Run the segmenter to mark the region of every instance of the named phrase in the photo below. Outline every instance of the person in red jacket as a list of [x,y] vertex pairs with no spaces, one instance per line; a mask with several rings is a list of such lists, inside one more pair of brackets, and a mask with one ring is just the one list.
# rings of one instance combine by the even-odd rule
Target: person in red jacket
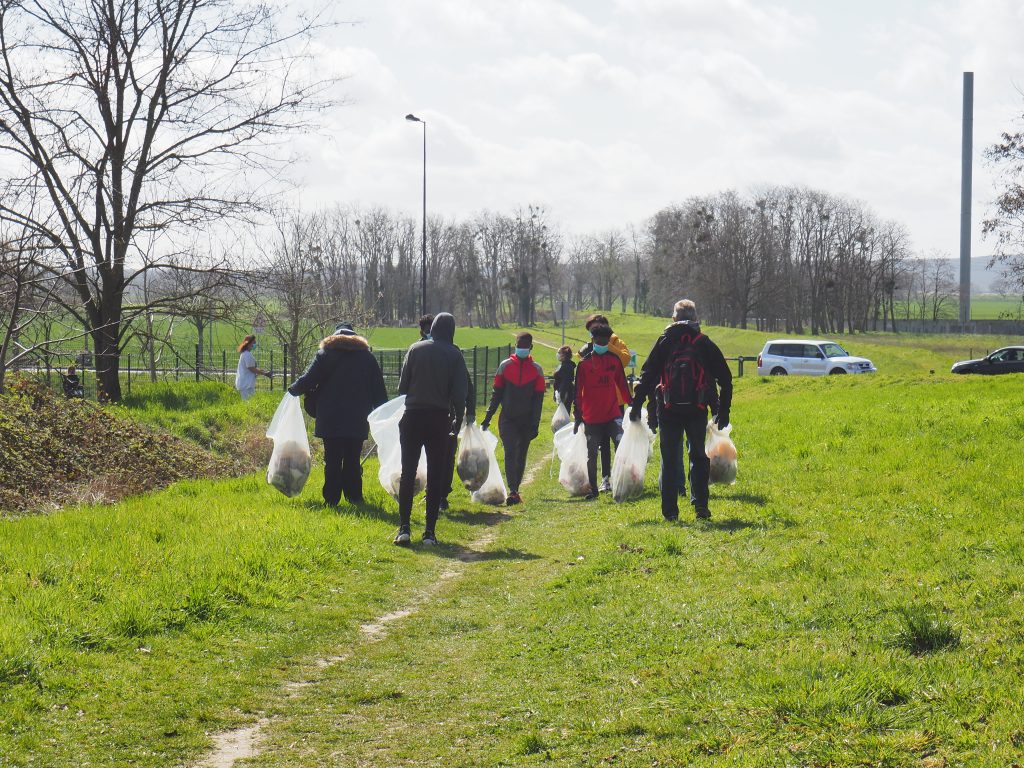
[[622,435],[622,408],[632,402],[621,361],[614,353],[609,353],[609,344],[613,330],[607,325],[601,324],[590,327],[593,340],[593,353],[580,362],[577,368],[574,407],[575,422],[574,433],[578,431],[581,423],[585,425],[588,453],[587,471],[591,490],[585,498],[591,500],[598,498],[597,472],[597,457],[602,440],[609,439],[617,446]]
[[500,363],[494,378],[492,397],[480,428],[487,430],[493,415],[500,405],[499,434],[504,448],[506,477],[510,489],[505,503],[510,506],[522,503],[519,491],[525,469],[529,443],[538,436],[545,389],[544,373],[540,365],[534,361],[531,355],[533,340],[531,333],[524,332],[517,335],[515,349],[510,357]]

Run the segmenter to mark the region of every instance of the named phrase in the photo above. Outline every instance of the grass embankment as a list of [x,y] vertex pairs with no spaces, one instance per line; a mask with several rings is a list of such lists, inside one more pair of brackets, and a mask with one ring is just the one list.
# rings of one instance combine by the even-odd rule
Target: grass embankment
[[247,401],[242,401],[233,386],[214,382],[167,382],[133,387],[133,392],[122,400],[121,408],[132,418],[190,440],[208,450],[246,462],[249,467],[266,462],[269,458],[268,443],[265,438],[265,429],[284,393],[280,391],[266,392],[260,391]]
[[[740,482],[713,492],[711,523],[663,524],[653,490],[658,464],[650,464],[648,496],[628,505],[570,500],[545,470],[526,490],[527,507],[501,524],[490,553],[376,644],[358,640],[358,624],[407,603],[410,586],[430,582],[478,537],[483,513],[459,490],[437,551],[391,547],[394,503],[381,497],[372,465],[366,471],[373,507],[327,511],[318,506],[319,473],[298,501],[285,500],[257,478],[196,482],[106,508],[86,507],[0,525],[0,765],[178,765],[208,744],[203,733],[272,713],[263,753],[245,765],[529,765],[547,759],[563,765],[673,765],[1008,765],[1024,743],[1018,673],[1024,658],[1024,547],[1019,509],[1024,415],[1015,378],[852,377],[748,379],[739,382],[733,415],[740,454]],[[280,686],[313,658],[350,650],[351,659],[324,670],[318,685],[285,691]],[[530,460],[539,461],[551,443],[546,433]]]
[[[182,439],[208,421],[216,425],[222,417],[211,417],[199,411],[184,418],[180,437],[146,427],[113,408],[103,408],[84,400],[68,400],[39,383],[16,377],[0,395],[0,514],[42,509],[87,500],[111,500],[165,486],[179,479],[240,473],[253,465],[240,463],[241,451],[214,454],[198,449],[194,443]],[[184,388],[169,385],[152,388],[163,395],[178,395],[187,407],[203,400],[225,407],[221,392],[211,399],[204,396],[214,394],[212,387],[186,395]]]

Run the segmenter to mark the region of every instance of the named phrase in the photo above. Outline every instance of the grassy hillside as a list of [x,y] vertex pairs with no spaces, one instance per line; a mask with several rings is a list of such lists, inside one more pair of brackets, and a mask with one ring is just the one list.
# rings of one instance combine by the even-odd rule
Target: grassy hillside
[[[1019,515],[1024,414],[1015,377],[889,376],[741,380],[733,412],[741,472],[736,486],[713,489],[711,522],[662,523],[655,494],[657,462],[648,467],[648,495],[627,505],[570,499],[543,466],[523,492],[528,504],[502,519],[456,492],[452,512],[439,524],[442,548],[399,550],[390,545],[396,506],[377,489],[372,459],[367,466],[368,507],[325,510],[318,503],[319,474],[294,502],[271,490],[259,476],[220,482],[196,481],[110,507],[71,509],[46,517],[0,522],[0,765],[179,765],[202,753],[211,731],[271,714],[261,750],[246,766],[395,765],[770,765],[1005,766],[1017,761],[1024,735],[1018,671],[1024,658],[1023,524]],[[359,624],[406,605],[468,553],[465,576],[440,582],[433,599],[375,642],[359,635]],[[551,437],[543,432],[530,464],[548,455]],[[319,668],[314,659],[343,654],[347,659]],[[492,540],[480,539],[484,523],[499,523]],[[313,673],[314,685],[282,687]]]
[[[203,447],[218,447],[211,428],[224,423],[225,413],[191,412],[178,436],[154,428],[173,418],[165,407],[198,402],[202,394],[214,394],[210,387],[186,394],[183,387],[161,386],[152,391],[167,395],[177,390],[179,397],[164,397],[159,418],[153,418],[148,426],[126,416],[124,409],[103,408],[84,400],[68,400],[33,380],[14,377],[0,394],[0,515],[49,509],[53,506],[90,500],[111,500],[165,486],[180,479],[238,473],[252,466],[245,455],[240,429],[233,430],[228,451],[208,452],[186,438],[199,438]],[[222,406],[222,392],[218,391],[214,399]]]

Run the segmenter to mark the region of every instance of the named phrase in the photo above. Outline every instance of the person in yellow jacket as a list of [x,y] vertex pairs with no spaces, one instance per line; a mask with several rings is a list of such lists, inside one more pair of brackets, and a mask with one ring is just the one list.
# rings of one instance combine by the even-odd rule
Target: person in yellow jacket
[[[611,441],[606,436],[600,443],[600,453],[602,476],[600,491],[605,492],[611,492],[610,478],[611,468]],[[623,340],[613,333],[608,343],[608,352],[614,354],[621,362],[624,368],[629,364],[631,353]],[[609,320],[603,314],[590,314],[585,323],[585,328],[588,333],[596,326],[610,326]],[[578,352],[582,361],[588,358],[593,352],[593,341],[588,341]],[[618,421],[621,427],[621,416]]]
[[[620,337],[613,333],[610,341],[608,345],[609,351],[616,355],[622,363],[624,368],[629,364],[631,354],[626,344]],[[596,325],[606,325],[610,326],[610,323],[604,315],[598,314],[592,314],[587,319],[585,323],[585,328],[589,334],[592,327]],[[588,341],[579,351],[580,358],[584,359],[591,354],[593,346],[592,342]]]

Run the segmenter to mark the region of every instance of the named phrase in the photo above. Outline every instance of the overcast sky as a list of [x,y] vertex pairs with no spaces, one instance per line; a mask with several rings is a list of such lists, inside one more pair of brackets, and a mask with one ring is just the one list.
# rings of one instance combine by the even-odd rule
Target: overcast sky
[[545,204],[566,234],[596,232],[642,222],[664,205],[730,188],[744,190],[760,184],[803,184],[866,201],[879,216],[904,222],[919,250],[958,254],[962,71],[975,71],[975,256],[992,249],[980,239],[980,223],[994,194],[993,174],[980,155],[1006,129],[1024,129],[1017,119],[1024,110],[1024,3],[1019,0],[783,0],[335,0],[334,18],[360,22],[334,30],[320,39],[322,67],[349,75],[339,88],[348,104],[329,113],[322,135],[296,144],[305,159],[294,167],[307,206],[332,202],[378,204],[418,215],[421,203],[421,128],[402,119],[410,111],[427,120],[429,213],[460,217],[484,209],[507,212],[530,203]]

